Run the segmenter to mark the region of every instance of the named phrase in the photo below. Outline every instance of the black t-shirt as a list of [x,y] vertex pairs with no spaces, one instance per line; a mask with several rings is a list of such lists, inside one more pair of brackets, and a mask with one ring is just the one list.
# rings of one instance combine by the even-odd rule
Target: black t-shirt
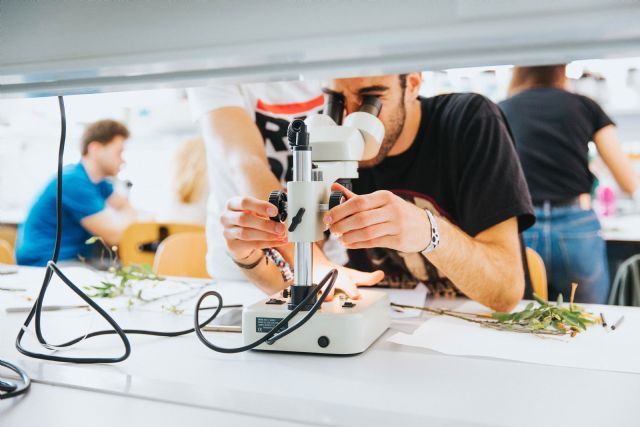
[[520,93],[499,104],[507,118],[516,142],[519,155],[532,198],[535,203],[541,203],[546,200],[559,201],[573,198],[582,193],[590,193],[593,182],[593,176],[588,167],[588,143],[597,131],[613,122],[596,102],[587,97],[554,88],[533,88]]
[[[512,217],[517,217],[520,232],[529,227],[535,222],[528,190],[506,122],[498,107],[486,98],[476,94],[450,94],[428,98],[420,98],[422,115],[416,138],[408,150],[396,156],[390,156],[372,168],[359,168],[359,178],[353,181],[353,191],[358,194],[365,194],[380,190],[388,190],[422,208],[427,208],[436,215],[443,216],[472,236]],[[364,271],[384,270],[386,274],[383,286],[408,288],[424,281],[434,294],[457,295],[456,288],[419,253],[404,253],[384,248],[373,248],[361,250],[348,250],[349,266]]]

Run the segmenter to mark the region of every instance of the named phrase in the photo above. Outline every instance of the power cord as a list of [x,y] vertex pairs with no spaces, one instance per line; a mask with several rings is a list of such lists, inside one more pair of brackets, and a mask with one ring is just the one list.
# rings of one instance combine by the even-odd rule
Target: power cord
[[[201,329],[213,321],[224,307],[221,295],[215,291],[208,291],[201,296],[196,304],[193,328],[171,332],[131,329],[122,329],[110,315],[71,281],[59,268],[57,264],[60,250],[62,233],[62,198],[63,184],[62,179],[63,163],[66,135],[66,116],[63,97],[58,95],[61,123],[61,131],[57,164],[56,223],[56,238],[52,259],[48,262],[44,278],[37,298],[16,338],[15,346],[20,353],[26,356],[42,360],[82,364],[105,363],[116,363],[127,359],[131,352],[131,344],[126,334],[134,334],[169,337],[177,337],[195,332],[198,337],[208,348],[225,353],[235,353],[250,350],[266,342],[272,344],[305,324],[318,310],[329,294],[335,283],[338,272],[334,269],[327,274],[316,288],[318,292],[326,286],[325,290],[306,315],[292,326],[278,332],[282,326],[286,324],[310,302],[316,292],[311,292],[303,301],[265,335],[251,344],[236,348],[224,348],[214,345],[204,337]],[[47,342],[42,331],[42,311],[45,295],[54,273],[66,285],[111,325],[113,329],[96,331],[60,344],[52,345]],[[69,357],[33,352],[23,347],[22,340],[33,319],[37,340],[45,347],[65,348],[92,337],[117,334],[124,346],[124,353],[118,357]],[[24,385],[19,389],[13,389],[13,384],[8,382],[0,382],[0,399],[14,397],[27,391],[30,386],[30,379],[23,370],[7,362],[0,360],[0,365],[11,369],[20,376]],[[217,297],[218,303],[214,313],[203,322],[199,322],[199,312],[213,307],[201,307],[202,302],[211,295]]]
[[11,381],[0,379],[0,400],[16,397],[25,393],[29,390],[31,384],[31,380],[25,371],[12,363],[0,359],[0,366],[4,367],[16,373],[21,379],[23,385],[19,386]]

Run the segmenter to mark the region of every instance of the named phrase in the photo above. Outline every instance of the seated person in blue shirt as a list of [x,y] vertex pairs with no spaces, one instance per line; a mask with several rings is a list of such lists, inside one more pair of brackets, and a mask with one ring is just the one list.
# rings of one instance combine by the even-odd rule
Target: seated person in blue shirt
[[[100,236],[110,246],[118,243],[124,230],[135,218],[135,212],[126,198],[114,193],[112,184],[105,179],[116,176],[124,163],[122,156],[125,141],[129,136],[129,130],[122,124],[113,120],[100,120],[88,126],[82,137],[81,144],[82,159],[79,163],[66,166],[63,171],[62,214],[62,237],[59,261],[73,261],[90,254],[91,248],[84,242],[92,236]],[[57,177],[48,183],[31,208],[26,220],[19,228],[16,256],[19,265],[44,266],[52,256],[55,242],[56,226],[56,197]]]

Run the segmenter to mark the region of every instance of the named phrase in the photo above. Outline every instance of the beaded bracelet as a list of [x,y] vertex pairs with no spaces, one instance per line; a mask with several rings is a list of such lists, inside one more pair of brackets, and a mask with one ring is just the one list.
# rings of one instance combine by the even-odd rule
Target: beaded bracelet
[[272,260],[279,270],[281,274],[284,281],[287,282],[293,280],[293,270],[289,264],[282,256],[278,250],[271,248],[267,248],[269,249],[264,249],[264,253],[266,254],[267,258]]

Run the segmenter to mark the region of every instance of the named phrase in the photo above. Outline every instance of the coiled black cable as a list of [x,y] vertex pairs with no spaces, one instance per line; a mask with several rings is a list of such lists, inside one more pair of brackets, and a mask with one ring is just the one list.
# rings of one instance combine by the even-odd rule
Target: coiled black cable
[[17,366],[11,363],[4,360],[0,359],[0,366],[8,369],[16,373],[20,378],[22,383],[21,387],[11,382],[6,381],[2,381],[3,385],[2,390],[0,388],[0,400],[16,397],[25,393],[30,389],[31,381],[29,377],[25,371]]

